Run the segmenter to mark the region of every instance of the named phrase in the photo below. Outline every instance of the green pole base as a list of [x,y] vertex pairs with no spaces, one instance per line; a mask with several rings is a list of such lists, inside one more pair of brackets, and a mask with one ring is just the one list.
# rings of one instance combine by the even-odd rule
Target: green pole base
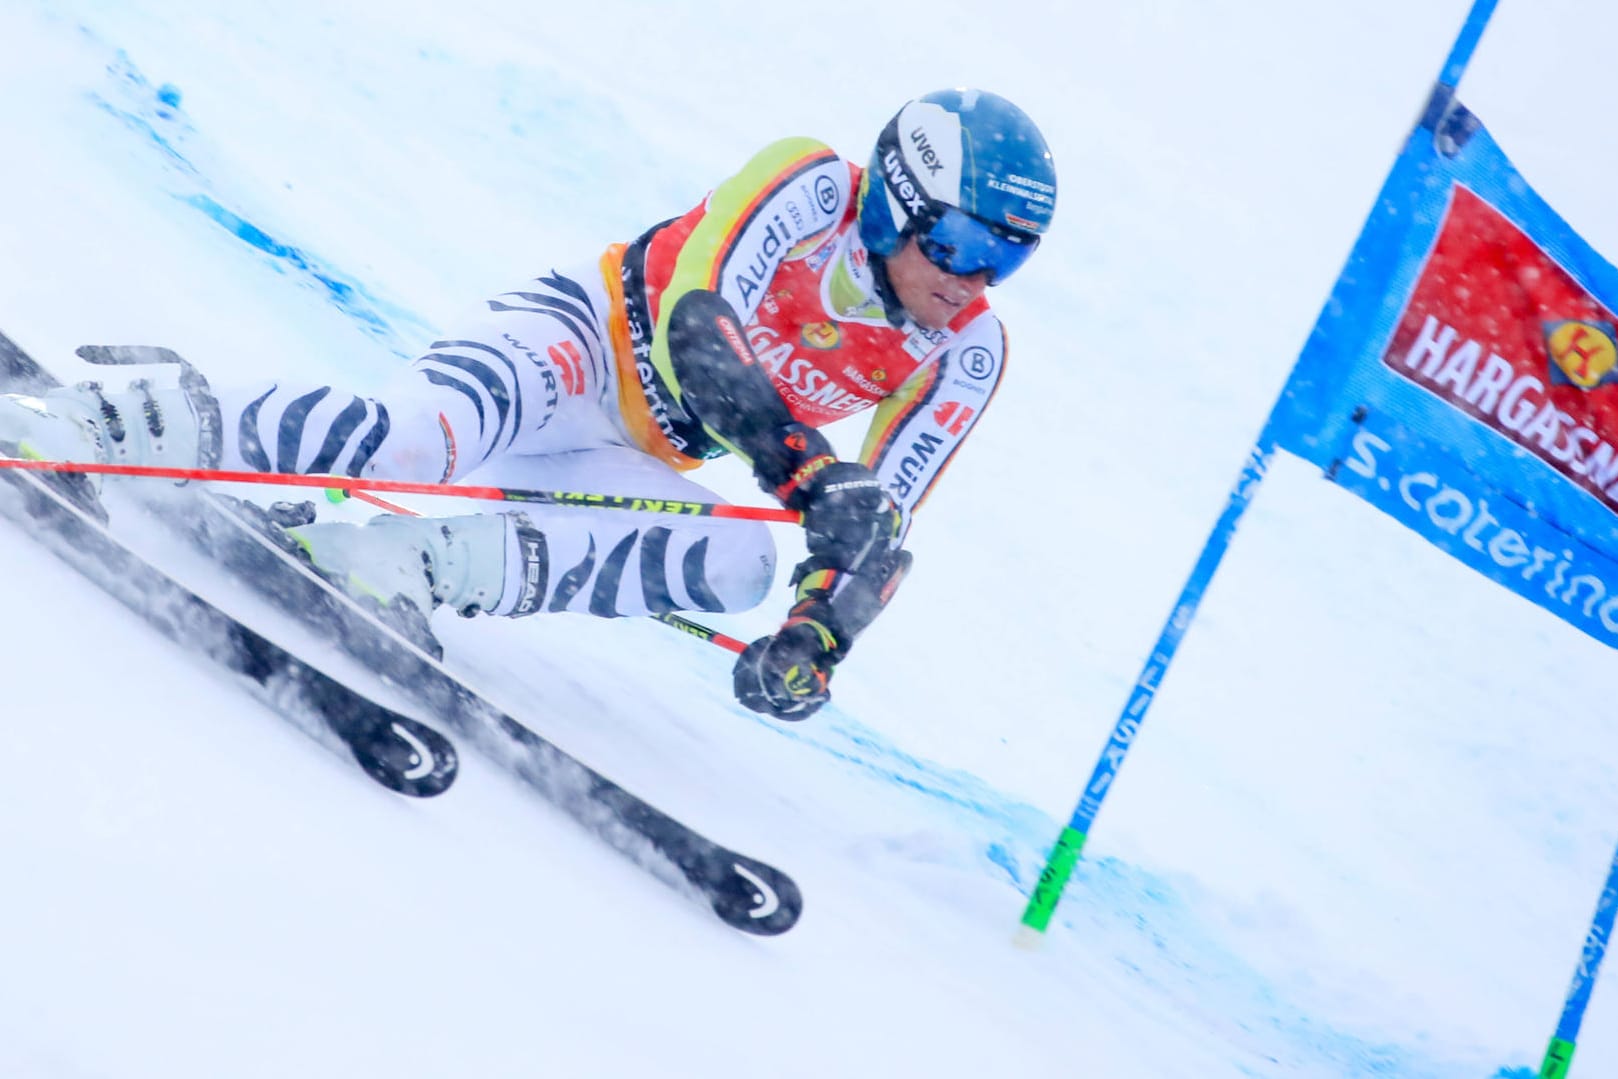
[[1564,1079],[1568,1075],[1575,1048],[1575,1043],[1553,1036],[1538,1073],[1538,1079]]
[[1067,825],[1059,836],[1036,885],[1021,920],[1024,926],[1041,933],[1046,930],[1065,887],[1074,869],[1087,838],[1086,834]]

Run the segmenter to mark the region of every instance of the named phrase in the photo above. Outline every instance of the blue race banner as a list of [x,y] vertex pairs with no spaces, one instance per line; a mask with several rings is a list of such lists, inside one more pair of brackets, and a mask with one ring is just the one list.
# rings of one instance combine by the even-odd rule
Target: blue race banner
[[1472,567],[1604,642],[1618,647],[1618,322],[1618,274],[1536,195],[1474,116],[1453,100],[1432,124],[1418,125],[1401,153],[1270,418],[1277,446],[1318,464],[1332,478]]

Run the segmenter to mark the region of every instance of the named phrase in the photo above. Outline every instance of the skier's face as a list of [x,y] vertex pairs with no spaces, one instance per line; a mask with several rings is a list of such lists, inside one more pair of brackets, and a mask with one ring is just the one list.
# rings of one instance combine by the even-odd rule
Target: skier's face
[[988,271],[965,275],[954,275],[936,267],[921,253],[912,237],[906,237],[901,246],[887,260],[888,277],[899,301],[914,321],[927,329],[943,329],[963,309],[982,295],[989,283]]

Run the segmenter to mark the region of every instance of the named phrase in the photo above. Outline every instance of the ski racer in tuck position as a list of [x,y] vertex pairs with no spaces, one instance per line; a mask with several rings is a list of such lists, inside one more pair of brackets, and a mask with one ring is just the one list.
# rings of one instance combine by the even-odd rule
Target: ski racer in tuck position
[[[765,148],[696,207],[587,263],[543,275],[493,299],[372,398],[304,384],[159,388],[142,381],[115,392],[95,383],[0,399],[0,436],[36,458],[365,477],[618,492],[672,500],[718,501],[683,473],[727,452],[745,460],[766,492],[803,516],[808,557],[794,571],[795,600],[779,631],[753,642],[734,665],[735,694],[748,708],[788,720],[806,717],[828,700],[831,672],[889,600],[911,561],[902,545],[914,513],[991,400],[1006,361],[1005,333],[983,294],[1025,263],[1052,221],[1056,179],[1046,141],[1021,109],[990,92],[948,89],[909,101],[885,127],[864,170],[811,138],[786,138]],[[762,602],[775,574],[774,542],[762,523],[563,509],[444,517],[381,516],[365,524],[313,523],[289,529],[320,572],[344,587],[394,604],[511,616],[556,610],[611,616],[744,610]],[[858,460],[838,460],[820,426],[870,408],[875,411]]]

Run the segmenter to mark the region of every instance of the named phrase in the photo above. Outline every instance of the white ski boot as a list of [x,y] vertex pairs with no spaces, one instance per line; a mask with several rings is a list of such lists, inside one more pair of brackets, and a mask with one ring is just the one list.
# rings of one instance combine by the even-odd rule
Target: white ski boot
[[[124,391],[108,392],[97,382],[54,388],[39,396],[16,394],[0,395],[0,442],[15,446],[19,454],[32,459],[187,468],[209,467],[219,455],[217,424],[210,425],[206,439],[198,411],[213,403],[197,401],[181,387],[158,388],[146,380],[137,380]],[[99,490],[99,476],[90,476],[91,485]]]
[[467,617],[479,612],[515,616],[533,612],[543,600],[547,582],[546,548],[543,536],[521,513],[499,513],[440,518],[383,515],[363,524],[317,523],[286,528],[286,534],[302,547],[317,571],[353,596],[366,598],[385,610],[408,604],[424,617],[442,604]]

